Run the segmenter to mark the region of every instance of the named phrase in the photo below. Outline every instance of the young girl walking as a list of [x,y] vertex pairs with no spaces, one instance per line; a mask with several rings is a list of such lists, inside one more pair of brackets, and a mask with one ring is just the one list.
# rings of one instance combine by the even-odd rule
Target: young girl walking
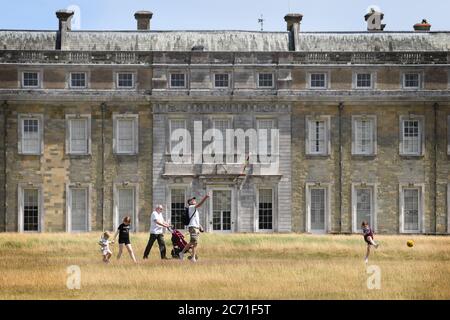
[[129,235],[131,219],[128,215],[123,220],[123,222],[118,228],[115,234],[114,239],[115,240],[119,235],[119,250],[117,258],[119,260],[121,257],[124,246],[125,246],[130,256],[135,263],[137,263],[132,247],[130,241]]

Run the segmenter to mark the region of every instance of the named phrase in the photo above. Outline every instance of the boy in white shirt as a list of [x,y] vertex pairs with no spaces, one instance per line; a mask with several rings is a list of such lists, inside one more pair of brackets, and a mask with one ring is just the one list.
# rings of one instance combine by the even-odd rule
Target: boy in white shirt
[[155,240],[157,240],[159,247],[161,258],[163,260],[169,259],[166,256],[166,250],[164,238],[164,229],[171,226],[165,222],[162,214],[163,210],[163,205],[157,205],[151,216],[150,237],[144,253],[143,259],[147,259]]
[[194,197],[188,200],[189,210],[189,214],[190,220],[188,226],[190,237],[190,241],[179,255],[182,261],[185,253],[192,247],[192,257],[191,261],[196,263],[196,250],[198,243],[199,233],[204,231],[200,223],[199,212],[197,209],[203,205],[203,203],[211,196],[207,193],[199,203],[196,202],[196,198]]

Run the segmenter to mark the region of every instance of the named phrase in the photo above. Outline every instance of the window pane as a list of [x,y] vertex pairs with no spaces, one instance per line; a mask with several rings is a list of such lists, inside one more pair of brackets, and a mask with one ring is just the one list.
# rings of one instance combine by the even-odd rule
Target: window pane
[[[271,129],[274,129],[274,123],[273,119],[259,119],[258,122],[258,127],[257,125],[258,130],[266,130],[267,138],[266,146],[267,144],[266,150],[268,155],[270,155],[272,151],[272,144],[271,133]],[[260,150],[261,153],[264,150]]]
[[71,189],[71,213],[72,231],[88,231],[87,226],[88,213],[87,198],[87,192],[88,194],[86,187],[81,189]]
[[24,72],[23,75],[23,86],[26,87],[37,87],[39,83],[38,77],[38,73],[36,72]]
[[368,74],[357,74],[357,87],[360,88],[370,88],[371,86],[371,75],[370,73]]
[[[214,150],[219,154],[225,153],[224,152],[225,148],[226,134],[226,130],[230,128],[230,121],[227,119],[216,119],[213,121],[214,129],[221,131],[221,137],[219,136],[215,136],[214,139],[214,144],[219,144],[214,146],[217,148],[219,148],[219,149]],[[220,148],[219,147],[220,143],[222,144],[221,149]]]
[[259,224],[258,228],[261,230],[269,230],[273,229],[273,208],[272,189],[259,189]]
[[419,120],[404,120],[403,123],[403,150],[405,154],[420,154],[421,150],[420,128],[420,124]]
[[310,152],[313,153],[320,154],[325,153],[325,121],[319,120],[321,121],[311,121],[310,124],[310,130],[309,134],[310,142]]
[[404,77],[404,83],[405,87],[419,87],[419,74],[415,73],[411,73],[413,74],[405,74]]
[[70,119],[70,153],[88,153],[88,148],[87,125],[87,119]]
[[122,223],[123,219],[128,215],[131,219],[131,227],[134,231],[135,223],[134,217],[135,215],[135,209],[134,192],[134,188],[119,188],[118,191],[118,224]]
[[373,154],[373,120],[357,119],[355,122],[355,126],[356,134],[355,132],[356,153],[365,154]]
[[219,230],[226,231],[231,230],[231,191],[227,190],[214,190],[213,193],[213,230]]
[[326,84],[325,78],[325,74],[323,73],[319,73],[321,74],[312,74],[310,75],[311,81],[310,81],[312,89],[313,88],[325,88]]
[[134,123],[135,123],[134,119],[118,119],[117,122],[118,149],[118,152],[123,153],[133,153],[135,149],[134,142],[135,135],[134,128]]
[[184,138],[181,137],[180,136],[178,141],[172,141],[172,135],[175,130],[180,129],[186,129],[186,121],[182,119],[171,119],[170,122],[170,134],[169,141],[171,150],[172,150],[172,146],[174,146]]
[[404,231],[419,231],[419,189],[404,189]]
[[371,219],[372,209],[372,190],[368,188],[362,188],[356,190],[356,199],[357,197],[356,206],[356,224],[357,228],[360,228],[362,222],[365,221],[370,224],[372,223]]
[[24,231],[39,231],[39,193],[38,189],[23,189],[23,205],[24,203],[23,212],[23,216],[24,222],[23,220]]
[[31,153],[35,154],[40,152],[40,144],[39,123],[39,119],[23,119],[22,146],[22,153]]
[[311,230],[325,230],[325,189],[313,188],[311,190],[311,210],[310,214],[311,224]]
[[215,87],[229,87],[229,75],[227,74],[215,74]]
[[260,73],[259,76],[259,87],[273,87],[273,74],[271,73]]
[[86,85],[86,77],[85,73],[71,73],[71,86],[74,87],[79,87],[84,88]]
[[133,74],[131,73],[119,73],[118,76],[118,87],[125,88],[130,88],[134,86],[133,79]]
[[185,86],[185,74],[181,73],[179,74],[171,74],[171,87],[180,87],[184,88]]
[[184,229],[185,227],[183,222],[182,217],[184,213],[185,203],[185,190],[183,189],[172,189],[171,192],[171,223],[174,227],[176,229]]

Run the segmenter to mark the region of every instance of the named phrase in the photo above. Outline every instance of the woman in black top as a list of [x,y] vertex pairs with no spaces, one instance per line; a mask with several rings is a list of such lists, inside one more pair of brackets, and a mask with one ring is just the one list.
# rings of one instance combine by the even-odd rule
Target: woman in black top
[[114,241],[119,235],[119,252],[117,258],[119,260],[122,254],[123,248],[125,246],[130,255],[130,256],[135,263],[137,262],[131,245],[129,235],[131,219],[129,216],[128,216],[123,219],[123,223],[119,226],[116,233],[114,237]]

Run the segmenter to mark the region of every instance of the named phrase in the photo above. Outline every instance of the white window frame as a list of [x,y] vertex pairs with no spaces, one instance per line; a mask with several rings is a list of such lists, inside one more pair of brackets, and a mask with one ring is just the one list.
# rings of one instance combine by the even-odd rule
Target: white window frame
[[[44,150],[44,114],[35,114],[31,113],[29,114],[19,114],[18,117],[18,153],[24,155],[42,155]],[[23,148],[23,136],[24,138],[23,129],[23,121],[28,119],[38,120],[39,138],[39,152],[26,152]]]
[[[214,89],[223,90],[230,89],[231,87],[231,73],[229,72],[214,72],[213,75],[213,87]],[[228,75],[228,86],[216,86],[216,76],[219,75]]]
[[[42,185],[38,184],[39,185],[20,183],[18,185],[18,204],[17,208],[18,210],[17,214],[18,216],[18,223],[17,227],[19,233],[39,233],[44,231],[44,220],[45,214],[44,216],[43,194],[43,190]],[[38,224],[38,231],[24,231],[24,197],[23,199],[25,189],[34,189],[38,190],[38,211],[39,215]]]
[[376,232],[378,231],[377,218],[377,191],[378,185],[375,183],[352,183],[352,230],[353,233],[361,233],[361,227],[357,225],[357,189],[371,189],[371,220],[369,223],[372,229]]
[[[68,84],[70,89],[86,89],[89,87],[88,82],[89,84],[88,72],[84,71],[73,71],[69,73],[68,82]],[[85,76],[85,86],[73,86],[72,83],[72,78],[73,74],[84,74]]]
[[[66,154],[69,155],[91,155],[91,138],[92,140],[91,133],[91,114],[66,114]],[[87,126],[86,124],[87,144],[87,148],[86,152],[76,152],[72,151],[71,140],[71,120],[78,120],[80,119],[85,119]]]
[[[113,113],[113,150],[114,154],[125,155],[134,155],[138,154],[139,150],[139,114],[125,114]],[[126,152],[119,150],[119,129],[118,125],[120,120],[133,120],[133,151],[129,152]]]
[[[306,73],[307,75],[307,79],[306,84],[307,82],[308,89],[315,90],[325,90],[330,88],[330,75],[328,71],[322,71],[318,70],[320,71],[310,71]],[[313,74],[324,74],[324,80],[325,82],[323,87],[312,87],[312,80],[311,78]]]
[[[423,82],[424,84],[423,77],[423,72],[419,71],[415,71],[414,70],[410,71],[405,71],[401,73],[401,79],[402,89],[407,90],[418,90],[423,88]],[[407,87],[406,84],[406,75],[408,74],[417,74],[418,76],[418,86],[412,87]]]
[[[87,193],[86,197],[87,211],[86,232],[90,232],[92,227],[91,224],[91,211],[92,205],[91,207],[92,191],[92,185],[88,183],[67,183],[66,186],[66,232],[70,233],[73,232],[72,227],[72,212],[71,208],[72,204],[72,196],[71,189],[86,189]],[[79,230],[75,232],[80,232]]]
[[[121,90],[131,90],[136,88],[136,72],[132,71],[116,71],[115,74],[115,79],[116,89]],[[132,76],[132,86],[119,86],[119,75],[121,74],[131,74]]]
[[[20,78],[21,88],[28,89],[38,89],[42,88],[42,80],[43,74],[41,70],[24,70],[20,71]],[[24,74],[26,73],[37,73],[37,78],[38,84],[35,86],[26,86],[24,83],[24,79],[25,81]]]
[[[256,76],[257,84],[257,88],[262,89],[271,89],[275,88],[275,73],[273,72],[266,72],[260,71],[262,72],[257,72],[257,78]],[[263,74],[268,74],[272,75],[272,85],[270,86],[261,86],[260,83],[260,76]]]
[[[377,154],[377,116],[375,115],[352,115],[352,155],[365,156],[372,156]],[[356,122],[359,120],[370,120],[372,123],[372,152],[361,152],[357,150],[357,129]]]
[[[256,201],[255,216],[254,223],[255,221],[254,229],[256,232],[263,233],[274,233],[277,228],[277,223],[276,225],[278,215],[277,214],[277,207],[278,207],[276,195],[277,195],[277,189],[275,186],[267,185],[268,186],[261,185],[257,185],[256,188]],[[260,229],[259,226],[259,208],[260,190],[263,189],[272,190],[272,229]]]
[[[399,202],[399,233],[410,234],[425,233],[425,194],[424,196],[425,188],[425,184],[410,183],[408,184],[403,183],[399,185],[399,193],[400,197]],[[418,210],[419,210],[418,215],[418,230],[404,230],[404,189],[419,189]]]
[[[308,116],[305,118],[306,122],[305,130],[306,128],[305,141],[306,155],[321,156],[329,156],[331,149],[331,138],[330,134],[331,122],[331,116]],[[324,129],[325,129],[324,135],[325,141],[324,152],[311,152],[310,131],[312,130],[311,125],[312,127],[312,123],[317,121],[324,121],[325,123]]]
[[[188,77],[187,72],[183,71],[173,71],[169,72],[169,79],[168,84],[170,89],[187,89],[188,87]],[[176,74],[180,74],[184,75],[184,86],[173,86],[172,83],[172,76]]]
[[123,183],[114,183],[113,186],[113,227],[115,231],[123,221],[119,221],[119,189],[132,189],[134,193],[134,210],[132,220],[135,223],[132,223],[131,230],[133,232],[139,232],[139,184],[137,183],[121,182]]
[[[327,233],[331,231],[331,183],[306,183],[305,192],[306,190],[306,215],[305,228],[307,233],[313,233],[322,234]],[[324,230],[311,230],[311,189],[325,189],[325,201],[326,201],[325,205]]]
[[[377,76],[376,72],[372,71],[368,71],[361,70],[357,71],[354,71],[353,74],[352,88],[356,90],[372,90],[376,88],[376,84]],[[360,75],[361,74],[370,74],[371,79],[371,83],[370,87],[362,87],[358,86],[358,75]]]
[[[419,115],[411,115],[407,116],[400,116],[399,123],[400,134],[399,141],[399,153],[401,156],[405,156],[418,157],[423,156],[425,152],[425,116]],[[404,152],[404,122],[409,120],[415,120],[419,121],[419,139],[420,139],[419,143],[420,151],[417,153],[408,153]]]

